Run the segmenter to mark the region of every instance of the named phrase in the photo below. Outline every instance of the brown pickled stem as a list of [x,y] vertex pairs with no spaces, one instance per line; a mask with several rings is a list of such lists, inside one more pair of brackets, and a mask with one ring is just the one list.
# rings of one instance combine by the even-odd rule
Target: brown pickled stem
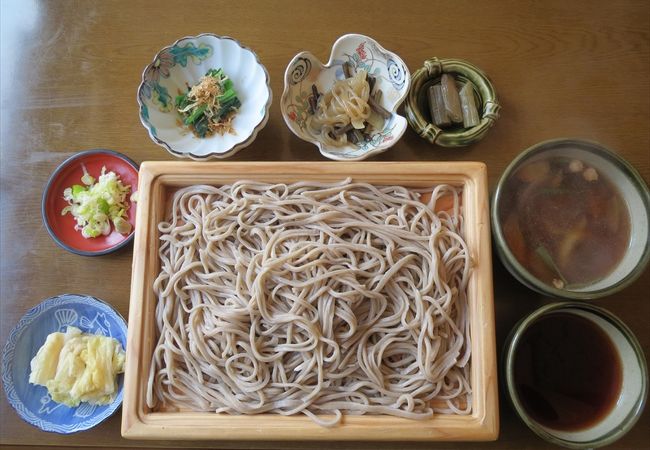
[[380,104],[383,96],[383,92],[381,89],[377,89],[374,93],[373,97],[376,103]]
[[353,128],[352,124],[348,124],[342,127],[335,128],[332,133],[336,136],[340,136],[340,135],[344,134],[353,129]]
[[370,96],[372,96],[373,90],[376,83],[376,78],[370,75],[367,76],[367,77],[369,85],[369,92]]
[[368,101],[369,104],[372,109],[385,119],[387,119],[391,117],[391,113],[380,105],[372,96],[369,96]]
[[343,63],[342,68],[344,75],[346,79],[351,77],[352,75],[351,71],[352,72],[350,63],[346,61],[346,62]]

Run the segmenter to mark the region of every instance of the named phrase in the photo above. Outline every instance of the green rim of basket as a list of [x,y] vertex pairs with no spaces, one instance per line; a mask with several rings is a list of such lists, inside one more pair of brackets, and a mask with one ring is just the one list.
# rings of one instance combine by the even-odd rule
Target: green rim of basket
[[[430,143],[446,147],[459,147],[468,145],[482,139],[498,118],[501,107],[498,102],[495,89],[485,73],[480,69],[464,60],[456,59],[439,59],[434,57],[425,61],[424,66],[416,71],[413,75],[410,89],[405,104],[407,120],[413,130]],[[441,77],[443,73],[453,73],[456,79],[463,83],[470,81],[474,84],[478,109],[480,110],[481,122],[472,128],[442,129],[431,123],[426,119],[421,110],[426,103],[425,89],[431,84]]]

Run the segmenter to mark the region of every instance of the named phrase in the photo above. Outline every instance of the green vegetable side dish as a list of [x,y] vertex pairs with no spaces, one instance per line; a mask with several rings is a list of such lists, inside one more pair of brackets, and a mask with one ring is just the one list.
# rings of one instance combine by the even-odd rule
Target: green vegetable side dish
[[101,174],[98,180],[91,176],[82,164],[84,174],[81,178],[82,185],[76,184],[64,190],[64,199],[70,204],[61,210],[61,216],[70,213],[76,220],[75,230],[80,230],[83,238],[91,238],[111,234],[111,221],[116,231],[121,234],[127,234],[131,232],[132,226],[129,222],[126,213],[129,207],[127,197],[131,187],[122,183],[118,175],[111,171],[106,172],[106,168],[102,167]]
[[188,92],[177,96],[175,100],[176,109],[180,113],[183,125],[187,126],[197,137],[204,138],[213,134],[235,133],[232,127],[232,121],[241,104],[234,89],[232,80],[220,69],[210,69],[201,79],[198,84],[188,88]]

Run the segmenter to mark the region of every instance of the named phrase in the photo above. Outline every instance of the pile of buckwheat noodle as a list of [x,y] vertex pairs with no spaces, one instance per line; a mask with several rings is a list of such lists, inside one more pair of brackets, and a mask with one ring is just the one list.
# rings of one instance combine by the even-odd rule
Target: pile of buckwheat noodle
[[[385,414],[414,419],[430,418],[433,413],[470,414],[471,406],[469,325],[466,292],[472,262],[464,239],[459,188],[437,185],[427,206],[419,200],[422,190],[354,183],[348,179],[337,183],[300,182],[288,185],[244,181],[219,187],[196,185],[175,192],[168,221],[159,224],[161,271],[153,286],[157,295],[156,320],[158,335],[148,382],[147,403],[151,408],[203,411],[232,414],[276,413],[286,415],[303,413],[322,426],[334,426],[347,414]],[[434,213],[437,200],[453,197],[453,206],[446,211]]]

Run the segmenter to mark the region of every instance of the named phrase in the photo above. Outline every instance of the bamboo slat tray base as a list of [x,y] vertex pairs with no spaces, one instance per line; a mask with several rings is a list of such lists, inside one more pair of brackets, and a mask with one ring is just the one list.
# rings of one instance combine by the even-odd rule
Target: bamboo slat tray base
[[[139,188],[134,249],[124,396],[122,419],[122,436],[133,439],[235,440],[337,440],[426,441],[495,440],[498,435],[498,405],[489,213],[486,166],[482,163],[464,162],[402,162],[398,163],[366,162],[353,163],[303,162],[143,162],[140,168]],[[411,420],[381,415],[345,416],[342,424],[333,428],[320,427],[304,416],[287,417],[275,414],[248,416],[234,416],[211,413],[150,411],[145,402],[147,380],[155,338],[154,314],[156,299],[151,286],[159,270],[157,224],[164,218],[166,201],[171,193],[180,187],[196,184],[219,185],[245,179],[269,182],[293,182],[302,180],[339,181],[346,177],[379,185],[400,185],[410,187],[427,187],[442,183],[463,186],[463,209],[466,240],[470,250],[474,266],[468,290],[471,342],[471,384],[473,388],[473,414],[464,416],[438,414],[427,420]]]

